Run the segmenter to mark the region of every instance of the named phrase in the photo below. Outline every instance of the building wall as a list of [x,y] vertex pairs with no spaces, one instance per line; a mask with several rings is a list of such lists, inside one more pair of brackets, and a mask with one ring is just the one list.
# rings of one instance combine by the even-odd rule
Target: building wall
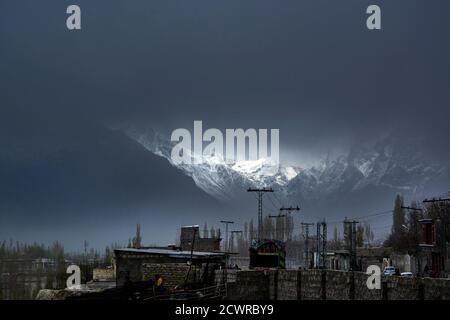
[[[164,280],[165,288],[172,289],[183,284],[186,278],[187,272],[188,274],[189,266],[185,263],[167,263],[163,264],[153,263],[144,263],[142,267],[143,280],[147,280],[154,279],[156,275],[162,276]],[[199,270],[193,265],[189,272],[189,276],[187,280],[188,284],[194,282],[199,276]]]
[[[128,274],[131,281],[136,282],[146,280],[158,274],[163,276],[167,274],[166,280],[174,283],[179,284],[178,280],[172,280],[168,278],[178,279],[179,277],[171,274],[179,271],[184,276],[189,268],[187,263],[191,258],[174,258],[167,255],[157,255],[128,252],[116,252],[115,261],[115,267],[116,283],[118,287],[123,285]],[[192,275],[195,275],[195,280],[199,280],[203,276],[202,280],[209,284],[214,281],[214,270],[219,267],[220,263],[224,261],[224,257],[222,261],[217,259],[207,261],[194,259],[192,263]]]
[[175,263],[185,263],[186,261],[182,259],[177,259],[177,261],[167,256],[163,256],[142,254],[134,253],[123,252],[116,255],[115,259],[116,263],[116,271],[115,273],[117,286],[122,286],[125,281],[127,275],[129,275],[131,281],[135,282],[143,280],[143,272],[142,265],[148,263],[164,264]]
[[207,252],[216,251],[220,251],[220,244],[221,238],[202,238],[199,233],[199,227],[181,227],[180,242],[181,250],[186,251],[190,251],[192,248],[192,243],[195,233],[194,251],[200,251]]
[[141,281],[142,279],[141,266],[143,262],[147,262],[141,257],[136,255],[121,254],[121,255],[116,257],[116,282],[117,286],[122,286],[124,283],[127,276],[128,275],[131,281]]

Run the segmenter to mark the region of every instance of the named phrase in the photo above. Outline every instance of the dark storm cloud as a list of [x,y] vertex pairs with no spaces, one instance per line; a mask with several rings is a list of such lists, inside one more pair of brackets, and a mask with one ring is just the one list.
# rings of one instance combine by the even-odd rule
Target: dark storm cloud
[[83,31],[69,33],[65,28],[65,1],[17,1],[2,2],[2,106],[56,115],[62,113],[98,119],[133,117],[164,121],[174,125],[191,118],[206,119],[216,126],[256,126],[285,127],[287,132],[299,130],[312,135],[332,135],[336,132],[377,130],[387,121],[402,117],[402,121],[423,119],[430,111],[446,112],[449,101],[449,46],[446,33],[450,24],[443,14],[450,5],[444,1],[437,1],[430,5],[420,1],[401,1],[382,3],[383,31],[369,32],[365,27],[367,1],[135,1],[132,5],[121,1],[78,1],[83,13]]
[[[331,146],[339,148],[357,139],[371,138],[396,130],[430,138],[432,150],[439,149],[449,135],[448,121],[450,100],[450,45],[448,39],[450,3],[446,0],[424,1],[376,1],[382,8],[382,31],[368,31],[365,26],[365,10],[372,1],[350,0],[333,1],[263,0],[196,0],[75,1],[82,9],[82,31],[70,32],[65,28],[66,7],[74,1],[7,1],[0,3],[0,78],[1,132],[5,139],[17,135],[24,139],[37,133],[42,128],[55,128],[55,134],[68,123],[78,127],[81,135],[87,123],[144,122],[170,133],[175,128],[192,126],[192,120],[203,120],[205,127],[230,128],[280,128],[282,152],[322,152]],[[447,150],[441,150],[437,156],[446,156]]]

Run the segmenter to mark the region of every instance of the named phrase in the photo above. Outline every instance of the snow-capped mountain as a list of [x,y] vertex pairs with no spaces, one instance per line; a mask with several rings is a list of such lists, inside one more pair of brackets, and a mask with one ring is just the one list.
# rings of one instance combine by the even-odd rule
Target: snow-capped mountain
[[[230,164],[225,162],[222,158],[215,156],[203,156],[201,164],[174,164],[171,158],[171,153],[172,145],[170,141],[151,129],[144,131],[139,131],[133,128],[127,130],[127,134],[150,151],[165,158],[176,167],[182,170],[193,179],[197,186],[209,194],[221,200],[232,200],[238,198],[249,187],[276,187],[281,188],[287,185],[292,179],[296,177],[302,168],[291,166],[286,167],[277,165],[269,159],[260,159],[253,161],[237,161]],[[196,157],[196,155],[192,154],[190,156]]]
[[[401,193],[410,199],[420,199],[427,193],[448,188],[450,173],[448,165],[435,162],[424,152],[420,141],[389,136],[372,143],[355,144],[348,153],[332,159],[322,160],[315,165],[307,168],[276,166],[265,158],[255,161],[244,161],[228,164],[216,157],[206,157],[202,164],[177,165],[183,172],[191,177],[199,188],[218,199],[235,201],[244,199],[246,189],[251,186],[274,188],[280,200],[289,204],[298,204],[317,215],[349,215],[353,212],[365,212],[382,208],[390,208],[396,193]],[[140,132],[136,130],[128,130],[128,135],[152,152],[164,157],[174,165],[170,159],[171,145],[168,141],[154,131]]]
[[354,146],[347,155],[339,157],[332,161],[303,171],[289,183],[287,187],[291,193],[298,193],[315,198],[340,191],[354,192],[371,187],[386,188],[398,192],[420,195],[431,184],[447,180],[449,176],[449,168],[447,164],[438,163],[433,161],[423,152],[418,141],[415,145],[408,141],[403,141],[390,136],[376,142],[371,145],[363,144]]

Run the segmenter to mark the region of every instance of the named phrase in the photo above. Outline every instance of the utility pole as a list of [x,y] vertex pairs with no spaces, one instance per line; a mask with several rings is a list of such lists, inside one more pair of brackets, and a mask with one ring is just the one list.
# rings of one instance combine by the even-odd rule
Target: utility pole
[[187,281],[188,283],[189,276],[191,269],[193,261],[193,254],[195,246],[195,241],[197,229],[195,228],[193,228],[193,236],[192,241],[190,254],[189,267],[185,277],[183,287],[186,287]]
[[246,191],[249,192],[256,192],[258,197],[258,239],[261,240],[263,232],[263,211],[262,204],[263,206],[262,198],[264,193],[269,192],[274,192],[272,188],[250,188]]
[[350,223],[352,223],[352,238],[353,256],[353,260],[354,268],[351,270],[356,271],[357,267],[357,252],[356,233],[356,224],[360,222],[358,222],[354,220]]
[[348,247],[350,258],[350,270],[352,271],[356,271],[357,267],[356,258],[357,255],[356,250],[356,224],[360,222],[353,220],[351,221],[347,219],[343,221],[344,225],[344,232],[346,232],[348,239]]
[[[289,215],[294,211],[300,211],[300,209],[298,205],[295,207],[291,207],[293,206],[288,207],[284,207],[280,208],[280,213],[284,211],[288,213],[286,214]],[[284,225],[284,229],[285,227],[284,234],[288,235],[287,236],[287,240],[290,240],[290,233],[287,233],[287,222],[285,218]],[[286,218],[286,215],[285,216]]]
[[300,211],[300,210],[299,206],[294,207],[290,206],[291,207],[284,207],[280,208],[280,211],[288,211],[288,213],[291,213],[293,211]]
[[326,250],[327,240],[327,225],[324,219],[322,222],[318,222],[317,224],[316,243],[316,260],[317,268],[324,269],[325,267]]
[[304,265],[306,269],[310,268],[311,262],[311,254],[309,246],[309,238],[310,240],[309,233],[309,227],[314,225],[314,223],[301,223],[302,228],[302,232],[304,240],[304,248],[303,253]]
[[229,221],[221,220],[220,222],[225,224],[225,247],[224,245],[225,252],[228,252],[228,244],[229,246],[228,241],[228,226],[229,224],[233,224],[235,222],[233,221]]

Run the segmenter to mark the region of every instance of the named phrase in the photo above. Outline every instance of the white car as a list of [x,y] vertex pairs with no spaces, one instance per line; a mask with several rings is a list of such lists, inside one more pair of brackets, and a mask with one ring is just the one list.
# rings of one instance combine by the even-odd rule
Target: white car
[[413,277],[413,273],[411,272],[405,272],[401,273],[401,276],[404,277],[411,278]]
[[387,276],[389,276],[394,275],[396,270],[395,271],[395,267],[392,266],[388,266],[384,268],[383,274]]

